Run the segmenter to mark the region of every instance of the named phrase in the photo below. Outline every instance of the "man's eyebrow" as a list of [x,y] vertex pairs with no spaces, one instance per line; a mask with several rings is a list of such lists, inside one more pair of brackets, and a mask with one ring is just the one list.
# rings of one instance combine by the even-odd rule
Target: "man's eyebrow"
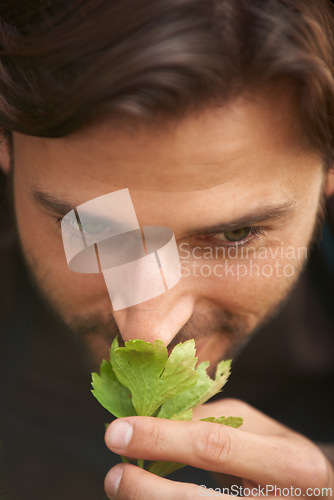
[[[84,203],[79,203],[76,205],[68,201],[60,199],[53,195],[44,192],[39,190],[33,189],[32,194],[33,198],[42,206],[48,210],[56,213],[59,217],[63,217],[72,210],[75,210],[79,225],[82,231],[82,222],[81,215],[79,221],[79,215],[77,212],[77,208]],[[93,212],[89,213],[89,211],[85,214],[86,216],[85,221],[90,220],[86,218],[91,216],[91,222],[108,223],[109,229],[120,230],[124,230],[124,224],[120,221],[115,220],[111,217],[110,213],[106,213],[105,215],[97,214],[97,217]]]
[[197,228],[191,231],[191,235],[211,234],[228,232],[247,227],[251,227],[265,221],[272,222],[278,220],[283,219],[293,213],[295,206],[294,200],[290,200],[279,205],[264,205],[254,210],[250,214],[235,219],[225,223],[221,223],[214,226],[208,227]]
[[39,190],[33,189],[32,192],[33,199],[45,208],[56,213],[61,216],[64,216],[73,209],[77,207],[70,202],[63,200],[59,199],[55,196],[41,191]]
[[[213,226],[208,227],[196,228],[189,233],[189,236],[196,235],[221,233],[231,231],[245,227],[250,227],[265,221],[274,221],[282,219],[288,216],[294,211],[295,205],[295,200],[290,200],[279,205],[264,205],[256,209],[251,213],[246,216],[243,216],[225,223],[221,223]],[[32,195],[35,201],[45,208],[55,213],[60,216],[64,216],[78,206],[65,200],[62,200],[53,195],[44,192],[37,189],[32,189]]]

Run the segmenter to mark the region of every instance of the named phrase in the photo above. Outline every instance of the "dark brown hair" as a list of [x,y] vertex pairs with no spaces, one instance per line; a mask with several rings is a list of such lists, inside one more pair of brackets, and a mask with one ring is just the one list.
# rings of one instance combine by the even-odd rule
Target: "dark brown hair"
[[289,81],[295,92],[297,109],[310,142],[332,163],[334,155],[333,13],[334,8],[328,0],[2,0],[0,5],[0,125],[5,130],[46,137],[63,136],[78,128],[97,113],[108,113],[112,116],[136,117],[142,120],[150,120],[158,115],[176,118],[201,107],[222,104],[243,91],[275,81]]

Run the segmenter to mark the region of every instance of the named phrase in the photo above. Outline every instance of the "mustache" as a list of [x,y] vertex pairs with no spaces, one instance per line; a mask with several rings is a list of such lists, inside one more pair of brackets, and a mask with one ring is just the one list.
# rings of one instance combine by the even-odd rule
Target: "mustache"
[[[194,311],[192,315],[189,319],[180,329],[168,346],[169,350],[176,346],[179,342],[184,342],[191,339],[195,339],[195,342],[210,337],[213,331],[219,332],[223,335],[230,337],[234,344],[245,337],[249,331],[247,321],[240,315],[232,313],[228,311],[220,309],[209,314],[201,314]],[[73,318],[69,325],[72,332],[84,340],[86,336],[103,338],[109,345],[117,337],[121,346],[124,345],[121,332],[111,312],[103,316],[99,314],[82,317]]]

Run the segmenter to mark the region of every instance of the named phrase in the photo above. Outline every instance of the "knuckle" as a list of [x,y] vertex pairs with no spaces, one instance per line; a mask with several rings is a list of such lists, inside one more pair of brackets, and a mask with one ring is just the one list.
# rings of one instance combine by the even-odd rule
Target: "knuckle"
[[203,429],[199,429],[198,438],[195,445],[198,458],[205,461],[209,466],[220,464],[228,464],[232,458],[232,442],[230,434],[228,431],[217,424],[208,423]]
[[306,443],[303,447],[299,445],[297,449],[290,449],[290,453],[285,454],[288,457],[294,457],[293,461],[290,459],[285,462],[284,467],[286,471],[286,475],[290,478],[292,484],[296,483],[298,485],[302,484],[305,488],[309,488],[313,489],[327,487],[330,481],[330,466],[325,456],[321,451],[321,450],[312,444],[310,448],[310,443]]
[[329,482],[330,474],[330,467],[328,462],[326,458],[322,453],[322,451],[318,450],[310,456],[305,466],[304,473],[306,478],[308,482],[312,488],[320,488],[328,486]]
[[160,422],[154,422],[149,424],[145,430],[145,445],[149,450],[160,449],[161,449],[162,446],[164,441],[164,434],[161,427]]

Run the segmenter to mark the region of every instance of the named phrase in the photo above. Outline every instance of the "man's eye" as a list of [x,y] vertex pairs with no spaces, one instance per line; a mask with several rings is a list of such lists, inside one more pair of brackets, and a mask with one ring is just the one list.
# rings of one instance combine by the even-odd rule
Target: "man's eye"
[[107,226],[104,224],[97,221],[86,221],[84,227],[84,232],[90,234],[99,234],[103,232],[107,229]]
[[224,233],[216,233],[214,236],[215,238],[223,241],[234,242],[240,242],[248,238],[252,233],[252,228],[250,227],[245,227],[243,228],[237,229],[233,231],[229,231]]
[[[99,234],[104,232],[108,227],[106,224],[97,220],[85,220],[85,224],[83,229],[85,234]],[[57,218],[58,223],[63,222],[63,227],[67,227],[67,229],[79,233],[81,230],[76,220],[74,220],[65,216],[64,218]]]

